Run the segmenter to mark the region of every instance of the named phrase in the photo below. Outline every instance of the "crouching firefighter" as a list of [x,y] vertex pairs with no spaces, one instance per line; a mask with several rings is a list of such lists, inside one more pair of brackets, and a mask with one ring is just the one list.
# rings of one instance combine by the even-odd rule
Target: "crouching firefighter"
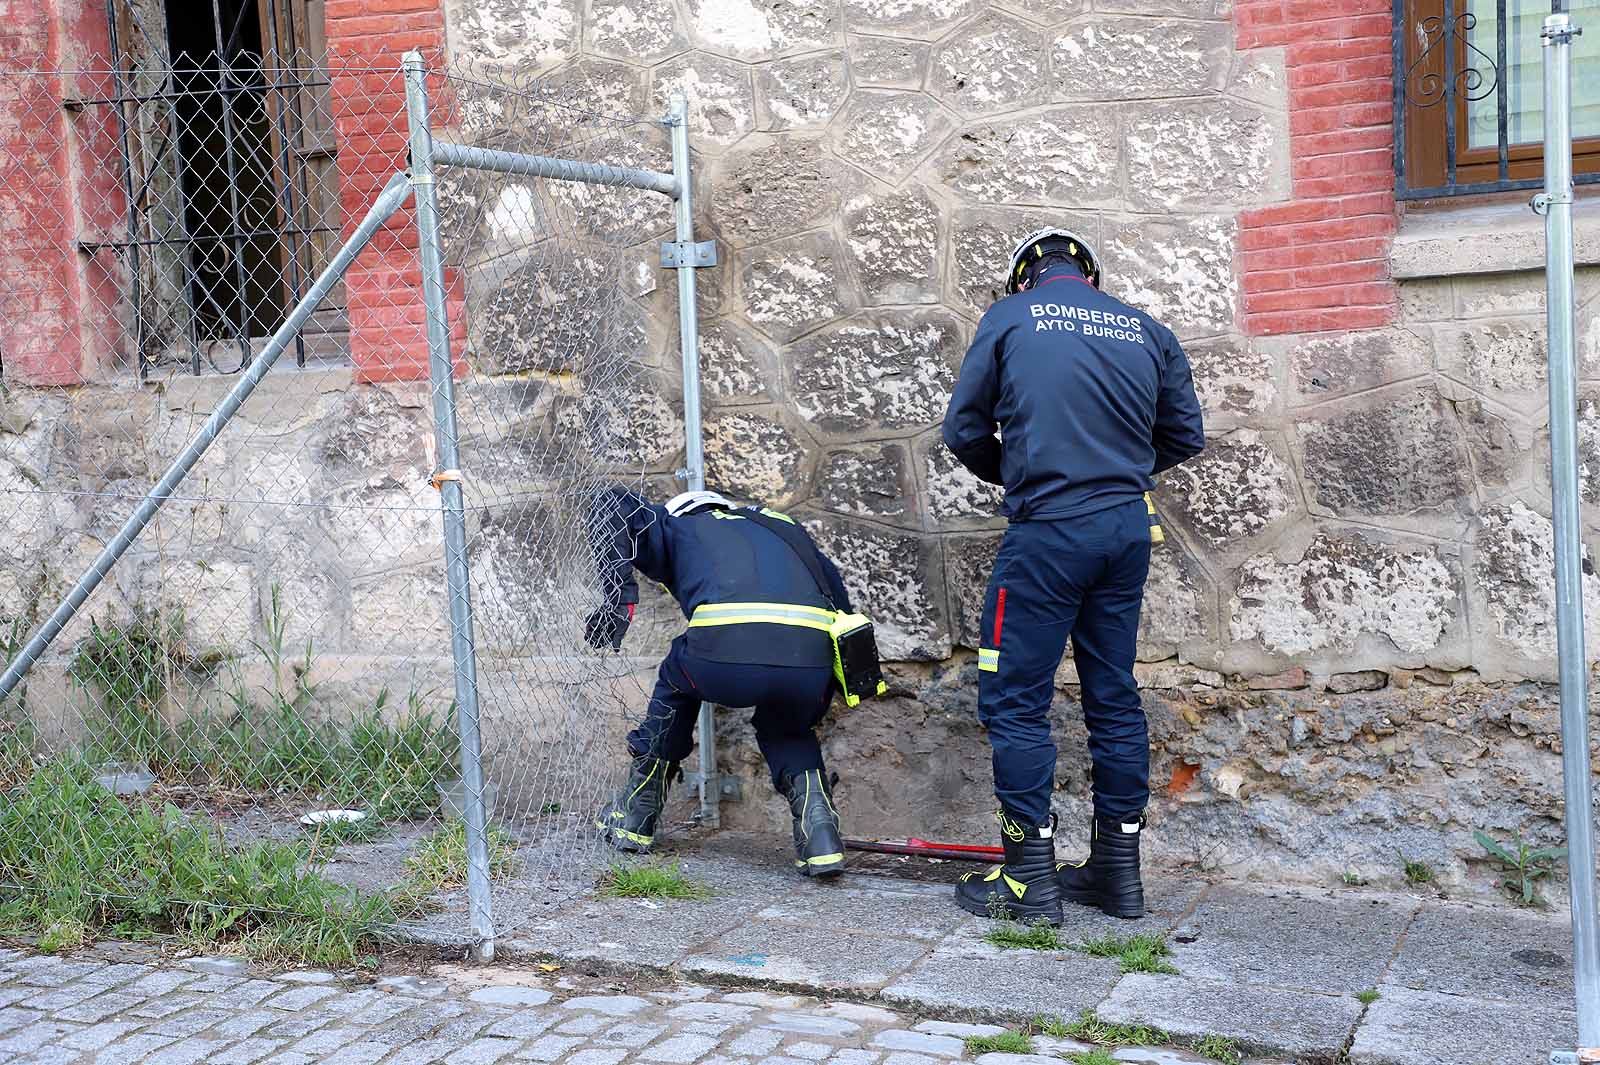
[[[1201,452],[1206,440],[1188,361],[1172,332],[1147,315],[1100,291],[1101,265],[1087,243],[1067,230],[1048,228],[1029,235],[1011,253],[1005,296],[984,314],[967,354],[943,424],[943,440],[966,467],[986,482],[1003,485],[1009,526],[995,560],[980,619],[979,714],[988,731],[1006,862],[987,874],[969,874],[956,886],[959,905],[977,914],[1060,923],[1063,898],[1130,919],[1145,912],[1138,853],[1149,791],[1149,748],[1145,716],[1133,672],[1140,613],[1152,543],[1160,534],[1148,496],[1155,475]],[[1089,857],[1081,863],[1057,863],[1051,807],[1057,755],[1049,719],[1054,677],[1069,637],[1080,682],[1091,759],[1094,815]]]
[[587,618],[586,637],[592,646],[619,650],[639,599],[634,570],[668,587],[688,620],[688,630],[674,640],[662,666],[644,719],[627,737],[633,766],[627,784],[599,815],[597,828],[620,851],[648,851],[654,842],[669,783],[680,776],[679,764],[690,752],[701,702],[754,709],[752,725],[775,787],[791,804],[797,872],[810,877],[834,877],[843,870],[844,850],[830,781],[814,729],[830,707],[835,687],[842,688],[848,703],[884,690],[870,623],[852,612],[849,595],[835,567],[795,520],[767,508],[740,508],[713,491],[681,493],[662,507],[630,491],[610,490],[601,496],[590,518],[591,542],[605,602]]

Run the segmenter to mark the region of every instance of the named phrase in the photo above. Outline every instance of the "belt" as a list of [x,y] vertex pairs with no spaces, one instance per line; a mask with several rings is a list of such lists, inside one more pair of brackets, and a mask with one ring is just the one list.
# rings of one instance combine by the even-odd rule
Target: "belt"
[[779,603],[724,603],[703,605],[696,608],[689,623],[690,628],[752,624],[775,624],[814,629],[827,632],[837,616],[836,612],[823,608]]

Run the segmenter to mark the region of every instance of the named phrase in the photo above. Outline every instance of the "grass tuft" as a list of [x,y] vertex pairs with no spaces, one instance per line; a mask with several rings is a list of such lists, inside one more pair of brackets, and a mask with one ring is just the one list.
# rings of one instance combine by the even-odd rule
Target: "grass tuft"
[[[460,821],[453,821],[422,838],[405,861],[409,876],[409,886],[424,894],[464,884],[467,878],[468,866],[465,824]],[[515,844],[511,837],[500,828],[490,825],[487,832],[489,872],[492,879],[498,879],[510,873],[516,865]]]
[[0,932],[39,936],[42,949],[60,951],[81,947],[103,933],[129,938],[178,935],[187,941],[242,949],[256,956],[329,965],[350,964],[367,951],[395,916],[388,897],[362,893],[328,881],[306,846],[260,842],[246,846],[229,845],[214,826],[198,824],[171,806],[158,807],[145,798],[124,803],[96,784],[88,764],[58,761],[39,768],[24,787],[0,806],[0,882],[28,887],[0,892]]
[[968,1037],[965,1041],[967,1052],[974,1057],[988,1053],[1033,1054],[1035,1049],[1032,1039],[1023,1033],[1012,1031],[1007,1031],[996,1035]]
[[1419,886],[1433,882],[1435,878],[1435,872],[1427,863],[1417,860],[1408,860],[1402,852],[1396,851],[1402,863],[1405,878],[1408,883],[1414,886]]
[[1159,1046],[1171,1043],[1171,1036],[1162,1029],[1149,1026],[1117,1023],[1102,1021],[1091,1011],[1085,1010],[1077,1022],[1065,1026],[1065,1036],[1105,1047],[1134,1046]]
[[602,894],[622,898],[674,899],[700,899],[710,895],[708,889],[682,875],[680,865],[651,864],[633,865],[615,864],[603,877],[601,885]]
[[1380,992],[1375,988],[1370,988],[1358,992],[1355,997],[1364,1005],[1370,1005],[1375,1002],[1380,998]]
[[1224,1065],[1241,1065],[1242,1055],[1235,1040],[1221,1036],[1211,1035],[1202,1038],[1195,1043],[1194,1048],[1197,1052]]
[[1116,1058],[1100,1047],[1086,1052],[1080,1052],[1069,1055],[1067,1060],[1076,1065],[1120,1065]]
[[1138,973],[1176,974],[1177,970],[1165,960],[1171,953],[1164,939],[1158,935],[1147,933],[1126,938],[1110,935],[1086,941],[1082,945],[1071,948],[1093,956],[1118,958],[1123,974]]
[[992,945],[1005,949],[1053,951],[1063,949],[1064,945],[1057,930],[1042,919],[1032,925],[1025,925],[1012,921],[999,921],[984,934],[984,939]]

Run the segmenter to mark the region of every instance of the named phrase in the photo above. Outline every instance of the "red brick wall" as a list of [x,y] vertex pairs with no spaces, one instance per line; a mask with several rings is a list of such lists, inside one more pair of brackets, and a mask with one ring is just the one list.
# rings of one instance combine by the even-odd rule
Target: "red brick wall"
[[1284,47],[1287,67],[1293,200],[1240,215],[1243,321],[1246,333],[1260,335],[1371,328],[1390,323],[1397,317],[1397,293],[1389,274],[1389,252],[1397,221],[1394,201],[1391,0],[1237,0],[1234,14],[1239,49]]
[[[440,0],[330,0],[325,6],[341,187],[341,202],[347,234],[354,228],[393,173],[405,168],[408,140],[403,81],[398,71],[404,52],[416,48],[436,64],[444,53],[445,29]],[[409,205],[392,217],[345,276],[353,358],[358,381],[426,379],[428,358],[414,215]],[[465,288],[458,271],[446,271],[453,349],[459,369],[465,342]]]
[[[116,232],[113,222],[126,208],[114,172],[106,173],[100,161],[115,157],[113,117],[106,108],[63,109],[62,97],[103,92],[101,82],[69,84],[59,77],[12,73],[0,79],[0,246],[7,260],[0,288],[0,313],[8,343],[3,355],[7,377],[39,385],[73,385],[94,374],[121,344],[116,315],[120,262],[110,250],[90,256],[78,251],[78,241]],[[12,71],[107,65],[108,48],[103,6],[80,3],[54,4],[31,0],[0,0],[0,63]]]

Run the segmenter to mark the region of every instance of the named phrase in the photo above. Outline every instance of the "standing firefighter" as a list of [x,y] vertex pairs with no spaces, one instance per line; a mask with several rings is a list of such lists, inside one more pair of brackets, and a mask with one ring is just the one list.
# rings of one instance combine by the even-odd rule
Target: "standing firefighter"
[[624,789],[600,812],[597,826],[614,847],[628,852],[652,847],[668,784],[691,749],[700,703],[754,708],[753,727],[776,789],[790,801],[798,872],[809,877],[831,877],[843,871],[843,843],[815,727],[827,711],[837,682],[833,630],[841,617],[851,617],[849,597],[836,568],[792,518],[764,508],[739,508],[713,491],[687,492],[658,507],[633,492],[613,490],[601,497],[591,525],[596,564],[607,601],[588,618],[585,635],[592,646],[619,649],[639,598],[634,569],[669,588],[689,621],[687,632],[674,640],[664,661],[644,720],[627,737],[633,768]]
[[[981,620],[979,715],[989,733],[1006,862],[987,874],[968,873],[956,887],[959,905],[978,914],[1061,923],[1063,898],[1131,919],[1145,912],[1138,853],[1148,791],[1149,752],[1145,717],[1133,673],[1139,617],[1155,525],[1148,498],[1154,475],[1200,453],[1204,446],[1202,419],[1187,359],[1170,329],[1100,291],[1100,264],[1087,243],[1065,229],[1047,228],[1027,236],[1011,254],[1006,292],[980,321],[943,424],[943,439],[964,465],[982,480],[1004,486],[1007,529],[988,585]],[[1049,721],[1054,676],[1070,636],[1080,682],[1092,765],[1094,820],[1089,858],[1077,864],[1055,862],[1051,805],[1057,753]]]

